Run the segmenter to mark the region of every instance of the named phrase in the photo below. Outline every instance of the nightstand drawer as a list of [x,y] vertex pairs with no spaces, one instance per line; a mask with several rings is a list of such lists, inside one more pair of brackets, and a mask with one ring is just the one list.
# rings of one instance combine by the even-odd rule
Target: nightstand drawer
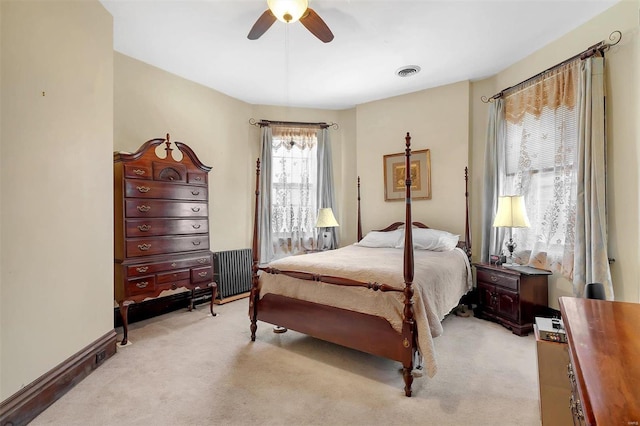
[[518,291],[518,285],[519,277],[498,273],[491,271],[477,269],[477,280],[482,281],[488,283],[499,285],[513,290]]

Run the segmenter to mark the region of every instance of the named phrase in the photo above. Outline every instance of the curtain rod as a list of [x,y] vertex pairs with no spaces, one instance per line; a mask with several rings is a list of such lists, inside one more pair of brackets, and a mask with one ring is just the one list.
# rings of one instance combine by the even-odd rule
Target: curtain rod
[[622,37],[622,31],[616,30],[609,35],[609,39],[613,43],[606,43],[604,40],[569,58],[535,75],[517,84],[504,89],[498,93],[489,98],[485,96],[481,97],[482,102],[487,103],[493,102],[494,100],[503,97],[508,91],[522,86],[534,79],[560,67],[578,58],[582,60],[586,59],[594,55],[599,51],[603,53],[611,47],[619,43]]
[[319,122],[315,123],[307,122],[278,121],[274,121],[261,119],[259,122],[250,117],[249,124],[259,127],[262,127],[274,125],[288,126],[309,127],[329,128],[330,127],[337,131],[339,127],[337,123],[331,123]]

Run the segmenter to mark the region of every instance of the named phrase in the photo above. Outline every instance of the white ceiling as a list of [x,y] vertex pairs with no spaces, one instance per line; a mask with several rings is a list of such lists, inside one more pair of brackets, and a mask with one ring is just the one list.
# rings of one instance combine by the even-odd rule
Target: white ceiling
[[[114,18],[114,50],[252,104],[257,104],[334,109],[344,109],[366,102],[465,80],[476,80],[495,74],[573,29],[613,5],[619,0],[510,0],[488,1],[423,0],[419,1],[311,0],[310,5],[330,27],[335,37],[331,43],[321,43],[299,23],[285,24],[278,21],[257,41],[248,40],[247,35],[255,21],[268,8],[265,0],[100,0]],[[394,72],[407,65],[419,65],[423,71],[410,77],[400,78]],[[607,38],[612,29],[603,29],[601,33],[593,35],[593,44]]]

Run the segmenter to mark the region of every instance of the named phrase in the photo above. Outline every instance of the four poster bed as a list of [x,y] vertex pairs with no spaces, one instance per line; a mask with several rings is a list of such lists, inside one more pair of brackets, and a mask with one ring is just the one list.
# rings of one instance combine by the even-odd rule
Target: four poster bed
[[[466,209],[465,240],[458,243],[457,234],[452,246],[446,248],[430,246],[421,233],[427,232],[438,241],[446,240],[446,245],[451,245],[451,235],[443,231],[430,230],[426,225],[411,220],[411,178],[408,172],[405,179],[406,193],[406,213],[405,222],[397,222],[380,231],[371,231],[363,241],[360,208],[360,185],[358,180],[358,243],[335,250],[283,258],[266,265],[259,265],[258,222],[260,163],[258,159],[256,171],[256,206],[254,215],[253,258],[253,275],[249,306],[251,340],[255,341],[258,320],[300,332],[327,341],[401,362],[403,366],[404,390],[406,396],[411,396],[414,360],[424,359],[426,373],[432,377],[436,370],[433,338],[442,333],[441,321],[471,288],[468,192],[465,187]],[[410,171],[411,157],[410,136],[406,133],[405,170]],[[419,248],[431,248],[435,250],[414,250],[414,244]],[[469,184],[465,167],[465,186]],[[404,227],[403,223],[412,223],[414,226]]]

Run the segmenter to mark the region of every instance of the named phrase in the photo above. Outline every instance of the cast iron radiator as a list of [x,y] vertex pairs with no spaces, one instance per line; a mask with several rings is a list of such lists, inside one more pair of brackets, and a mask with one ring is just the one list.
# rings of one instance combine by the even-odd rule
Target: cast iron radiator
[[250,292],[252,283],[252,249],[243,249],[215,252],[213,253],[214,265],[214,280],[218,286],[218,299],[224,301],[224,299],[245,293]]

